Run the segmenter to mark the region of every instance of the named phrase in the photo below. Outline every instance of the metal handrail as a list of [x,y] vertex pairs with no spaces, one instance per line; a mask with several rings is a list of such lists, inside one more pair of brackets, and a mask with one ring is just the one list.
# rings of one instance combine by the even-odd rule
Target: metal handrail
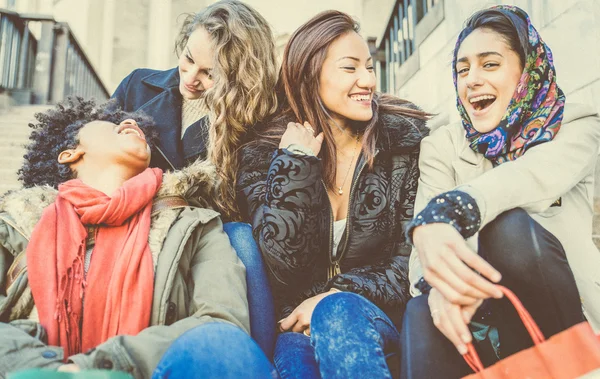
[[35,55],[37,48],[37,41],[33,36],[28,26],[28,22],[21,19],[17,13],[9,11],[0,10],[0,88],[7,89],[19,89],[30,88],[33,82],[33,73],[35,66]]
[[[56,21],[52,16],[39,14],[21,14],[0,8],[0,88],[15,93],[21,93],[20,102],[39,104],[55,103],[70,95],[76,95],[88,98],[106,99],[110,96],[108,91],[68,24]],[[36,40],[29,27],[30,23],[42,23],[41,34]]]

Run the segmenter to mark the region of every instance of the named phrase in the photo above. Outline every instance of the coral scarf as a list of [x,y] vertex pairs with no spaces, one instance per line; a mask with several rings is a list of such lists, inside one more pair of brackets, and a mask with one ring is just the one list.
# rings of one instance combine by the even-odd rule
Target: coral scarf
[[[90,349],[116,335],[136,334],[149,325],[153,292],[153,263],[148,244],[151,216],[152,199],[162,183],[162,170],[148,169],[127,181],[110,197],[76,179],[60,184],[57,200],[46,209],[32,234],[27,250],[28,278],[41,323],[47,331],[49,345],[64,347],[66,357]],[[87,231],[84,225],[98,225],[89,271],[86,277],[84,271]]]
[[528,31],[529,54],[526,58],[525,67],[515,92],[505,114],[496,128],[488,133],[479,133],[472,125],[465,109],[461,102],[458,94],[456,64],[456,55],[466,33],[462,32],[458,39],[454,52],[453,73],[454,83],[457,95],[457,106],[471,149],[482,154],[495,165],[514,160],[521,156],[530,148],[541,143],[551,141],[559,131],[562,123],[565,100],[565,95],[556,82],[556,75],[551,51],[541,38],[537,31],[533,26],[527,14],[518,7],[505,5],[500,5],[489,8],[511,12],[522,18],[527,23]]

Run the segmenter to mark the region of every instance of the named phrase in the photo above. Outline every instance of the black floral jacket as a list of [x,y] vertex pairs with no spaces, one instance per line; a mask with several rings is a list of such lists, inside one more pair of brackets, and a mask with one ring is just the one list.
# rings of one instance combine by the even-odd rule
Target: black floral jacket
[[[378,306],[399,324],[409,297],[408,264],[410,249],[404,238],[404,227],[413,218],[413,207],[419,174],[418,163],[420,140],[429,133],[424,121],[413,118],[380,114],[379,119],[379,131],[374,169],[369,170],[362,155],[354,173],[346,229],[336,253],[332,254],[332,210],[322,178],[320,159],[314,156],[295,154],[285,149],[276,149],[264,144],[246,145],[241,152],[238,180],[238,197],[243,216],[252,224],[255,238],[269,269],[278,317],[285,317],[304,300],[334,287],[344,291],[350,291],[364,296]],[[339,258],[341,273],[328,280],[328,268]]]

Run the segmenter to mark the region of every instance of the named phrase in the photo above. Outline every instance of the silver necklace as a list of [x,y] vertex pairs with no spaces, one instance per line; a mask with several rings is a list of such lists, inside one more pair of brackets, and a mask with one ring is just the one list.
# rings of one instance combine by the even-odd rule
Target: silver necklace
[[[345,176],[341,186],[337,187],[338,188],[337,193],[340,196],[342,196],[344,192],[343,193],[343,188],[345,184],[349,174],[350,170],[353,166],[354,158],[355,160],[357,147],[360,144],[356,143],[354,147],[353,152],[352,158],[348,166],[348,168]],[[357,132],[356,138],[356,142],[359,142],[359,136]]]

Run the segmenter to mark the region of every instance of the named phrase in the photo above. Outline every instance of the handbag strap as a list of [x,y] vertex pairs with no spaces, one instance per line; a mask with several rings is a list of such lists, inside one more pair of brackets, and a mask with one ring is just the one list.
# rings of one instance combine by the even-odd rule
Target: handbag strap
[[[533,319],[529,312],[525,308],[519,299],[512,291],[505,287],[500,285],[496,285],[497,288],[501,290],[506,297],[512,304],[515,308],[524,325],[532,339],[535,345],[541,344],[546,340],[538,326]],[[463,357],[469,366],[476,372],[483,371],[484,367],[472,343],[468,343],[467,346],[467,353],[463,355]]]

